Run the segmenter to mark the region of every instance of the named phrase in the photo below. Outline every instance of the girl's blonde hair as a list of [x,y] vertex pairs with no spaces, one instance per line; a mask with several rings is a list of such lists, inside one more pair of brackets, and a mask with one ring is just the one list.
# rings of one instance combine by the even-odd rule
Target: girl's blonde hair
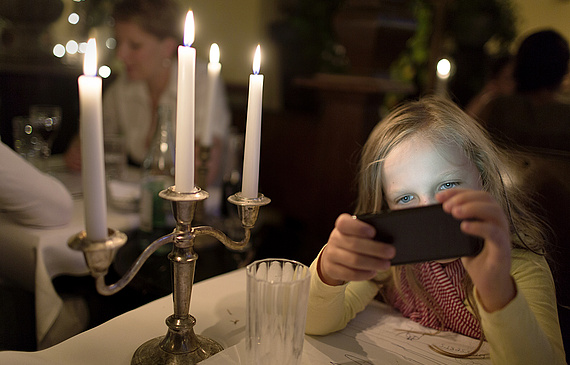
[[[383,193],[382,178],[382,166],[389,153],[400,143],[409,138],[419,136],[429,139],[434,145],[456,145],[478,169],[483,190],[489,192],[503,208],[510,220],[512,241],[512,247],[523,248],[542,253],[546,241],[542,225],[531,213],[531,202],[518,190],[512,175],[518,160],[506,151],[499,148],[493,143],[484,128],[451,101],[434,96],[429,96],[416,101],[410,101],[396,108],[373,129],[365,145],[362,153],[358,185],[358,194],[356,214],[377,213],[388,209]],[[400,291],[403,279],[408,282],[412,290],[435,314],[441,320],[441,312],[439,306],[423,288],[416,276],[412,265],[392,266],[392,274],[387,280],[379,284],[383,297],[391,286]],[[462,285],[469,303],[480,323],[480,317],[474,304],[473,291],[473,283],[467,274]],[[470,354],[478,352],[479,347]],[[448,352],[447,355],[457,357]]]

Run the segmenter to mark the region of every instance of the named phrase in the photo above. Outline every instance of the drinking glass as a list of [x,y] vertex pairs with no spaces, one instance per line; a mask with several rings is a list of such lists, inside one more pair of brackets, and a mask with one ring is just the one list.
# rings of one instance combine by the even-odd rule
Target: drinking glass
[[61,125],[61,107],[54,105],[31,105],[29,109],[30,117],[30,122],[35,131],[40,135],[44,143],[42,147],[42,156],[46,159],[50,156],[53,143]]
[[41,136],[32,125],[28,116],[15,116],[12,120],[14,148],[17,153],[34,165],[40,169],[42,166],[43,159],[41,155],[44,142]]
[[107,196],[111,205],[118,209],[128,211],[136,211],[138,208],[138,203],[140,199],[140,176],[133,177],[129,176],[128,169],[128,161],[124,138],[121,134],[106,134],[104,137],[104,155],[106,176]]
[[122,136],[118,134],[106,134],[104,137],[104,151],[105,169],[108,180],[124,180],[127,168],[127,157],[124,140]]
[[247,364],[299,365],[301,361],[304,340],[304,336],[310,281],[310,272],[308,267],[298,262],[285,259],[267,259],[253,262],[246,267],[247,279],[246,322],[246,342]]

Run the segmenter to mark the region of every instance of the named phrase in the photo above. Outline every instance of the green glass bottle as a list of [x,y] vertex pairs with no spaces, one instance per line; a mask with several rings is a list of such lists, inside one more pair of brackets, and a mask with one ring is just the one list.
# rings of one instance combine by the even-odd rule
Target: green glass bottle
[[159,197],[159,192],[173,185],[174,185],[174,130],[173,107],[168,105],[161,105],[158,109],[158,122],[157,129],[147,155],[143,163],[140,209],[140,230],[145,233],[150,234],[156,239],[162,235],[172,232],[175,224],[170,205],[170,202]]

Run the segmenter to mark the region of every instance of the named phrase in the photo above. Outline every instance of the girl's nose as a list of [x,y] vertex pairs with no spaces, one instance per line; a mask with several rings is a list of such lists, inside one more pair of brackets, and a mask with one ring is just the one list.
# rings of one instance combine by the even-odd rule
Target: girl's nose
[[438,203],[434,195],[430,196],[423,196],[419,198],[420,202],[419,206],[424,206],[433,205],[437,203]]

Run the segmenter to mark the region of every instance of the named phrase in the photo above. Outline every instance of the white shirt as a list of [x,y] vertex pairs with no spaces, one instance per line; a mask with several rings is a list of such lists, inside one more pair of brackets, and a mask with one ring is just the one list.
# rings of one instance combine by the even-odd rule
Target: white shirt
[[62,183],[54,177],[43,173],[3,143],[0,142],[0,210],[7,213],[16,222],[23,225],[43,227],[59,226],[66,224],[71,220],[73,209],[73,202],[70,194]]
[[[152,124],[152,106],[148,87],[144,81],[131,81],[123,74],[106,90],[103,101],[104,133],[119,134],[124,137],[128,156],[136,163],[142,164],[147,152],[146,141],[149,134],[149,129]],[[231,116],[225,90],[220,79],[215,100],[217,105],[213,108],[215,114],[213,118],[212,135],[225,141],[229,131]],[[198,58],[196,66],[196,136],[199,136],[204,125],[206,116],[207,82],[207,64]],[[177,64],[175,60],[171,67],[171,73],[169,82],[159,101],[159,105],[168,105],[172,107],[174,118],[176,113],[177,81]]]

